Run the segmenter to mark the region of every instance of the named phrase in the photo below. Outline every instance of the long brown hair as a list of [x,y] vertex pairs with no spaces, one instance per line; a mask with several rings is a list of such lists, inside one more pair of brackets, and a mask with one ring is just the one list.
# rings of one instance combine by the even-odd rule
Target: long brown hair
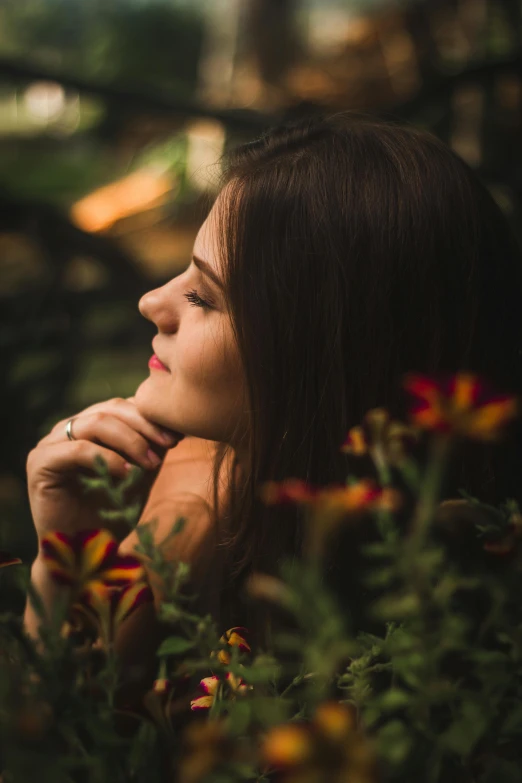
[[[222,543],[227,552],[227,588],[223,593],[223,624],[244,621],[246,609],[239,604],[241,580],[253,570],[275,572],[282,558],[299,555],[302,525],[297,511],[264,506],[257,495],[261,482],[296,476],[318,485],[346,480],[349,460],[339,450],[346,433],[371,407],[384,406],[396,417],[405,419],[405,398],[400,381],[408,370],[431,373],[467,370],[480,373],[503,390],[522,393],[522,319],[520,313],[522,266],[519,250],[503,214],[469,167],[437,138],[421,130],[344,112],[287,123],[269,130],[262,137],[226,153],[221,184],[228,192],[219,213],[219,234],[230,313],[244,367],[249,396],[248,466],[241,485],[232,489],[233,504]],[[446,497],[455,497],[459,486],[492,503],[519,496],[520,432],[510,442],[501,447],[463,447],[455,459]],[[216,458],[216,480],[228,447],[222,446]]]

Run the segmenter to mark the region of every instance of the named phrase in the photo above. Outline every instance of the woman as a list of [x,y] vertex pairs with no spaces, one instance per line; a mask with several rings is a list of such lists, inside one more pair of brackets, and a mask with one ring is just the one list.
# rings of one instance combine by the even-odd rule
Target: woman
[[[520,294],[522,290],[522,267],[519,251],[499,208],[468,167],[441,142],[423,131],[344,113],[285,124],[228,154],[219,193],[195,240],[193,259],[185,272],[142,298],[139,311],[157,327],[151,372],[131,399],[104,401],[74,416],[71,443],[62,421],[32,450],[28,460],[29,495],[38,538],[51,529],[95,525],[69,472],[89,468],[96,453],[104,455],[114,476],[124,476],[128,460],[155,472],[164,458],[141,519],[159,518],[158,541],[165,535],[178,512],[190,518],[185,531],[172,545],[172,556],[192,561],[203,608],[211,608],[221,629],[242,623],[263,637],[265,631],[240,587],[252,570],[275,572],[282,557],[298,554],[302,542],[298,511],[264,506],[258,497],[261,482],[296,477],[318,484],[344,481],[349,470],[348,457],[339,451],[347,431],[372,407],[383,406],[402,419],[406,408],[400,380],[410,370],[429,373],[469,370],[483,375],[504,391],[522,392]],[[455,496],[460,486],[492,503],[519,494],[517,468],[519,433],[502,447],[464,447],[456,454],[445,497]],[[145,611],[130,617],[120,639],[120,649],[135,652],[146,622],[157,627]],[[31,571],[36,585],[50,604],[55,596],[39,556]],[[37,621],[28,605],[25,618],[27,630],[36,633]],[[121,551],[133,550],[134,533],[122,542]],[[336,589],[349,589],[341,579]]]

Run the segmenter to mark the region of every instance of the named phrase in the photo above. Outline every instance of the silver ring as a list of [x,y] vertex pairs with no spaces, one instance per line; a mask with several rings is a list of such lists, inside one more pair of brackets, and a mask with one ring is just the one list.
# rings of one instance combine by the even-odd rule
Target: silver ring
[[69,440],[74,441],[72,440],[77,440],[74,437],[72,433],[72,424],[76,417],[71,417],[66,424],[65,429],[66,434]]

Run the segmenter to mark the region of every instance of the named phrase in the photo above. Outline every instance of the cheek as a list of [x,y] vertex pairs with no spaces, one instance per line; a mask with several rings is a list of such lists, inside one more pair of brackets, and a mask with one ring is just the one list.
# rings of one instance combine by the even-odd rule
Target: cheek
[[180,380],[188,384],[196,391],[207,392],[219,395],[223,393],[229,394],[241,384],[242,375],[238,353],[235,345],[229,334],[219,334],[211,333],[203,335],[193,335],[191,339],[186,342],[179,342],[176,360],[176,368],[179,373]]

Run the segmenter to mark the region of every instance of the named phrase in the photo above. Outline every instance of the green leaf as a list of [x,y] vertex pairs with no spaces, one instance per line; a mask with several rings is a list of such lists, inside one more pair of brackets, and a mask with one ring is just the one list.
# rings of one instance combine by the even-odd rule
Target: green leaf
[[152,556],[154,549],[154,526],[152,522],[137,525],[136,529],[136,533],[140,542],[140,549],[138,550],[145,554]]
[[100,489],[108,489],[108,483],[106,477],[100,478],[96,478],[81,476],[79,476],[80,480],[84,487],[86,491],[92,491]]
[[101,476],[105,477],[110,478],[110,473],[107,462],[103,456],[98,453],[94,458],[94,470]]
[[228,729],[232,735],[242,735],[247,729],[251,719],[251,709],[250,702],[240,697],[237,701],[231,702],[228,710],[229,714],[228,723]]
[[245,682],[249,684],[256,684],[270,682],[278,677],[281,671],[281,665],[277,663],[262,665],[254,662],[254,665],[250,667],[243,667],[241,670],[241,675]]
[[144,469],[138,466],[133,466],[127,475],[123,479],[118,486],[119,489],[124,492],[128,489],[132,487],[141,477],[145,473]]
[[157,656],[176,655],[182,653],[194,647],[194,641],[189,640],[181,637],[170,637],[162,642],[157,652]]
[[392,548],[388,543],[384,542],[373,542],[375,543],[365,544],[361,546],[361,550],[363,554],[369,557],[376,558],[389,557],[392,552]]
[[375,603],[373,607],[373,611],[376,616],[385,619],[400,619],[416,615],[420,610],[420,605],[418,596],[412,592],[404,595],[393,595],[384,597]]
[[392,711],[403,707],[411,703],[413,697],[411,692],[398,688],[391,688],[375,700],[377,704],[382,710],[388,711],[388,710]]
[[134,737],[130,747],[129,756],[129,771],[133,773],[143,768],[147,758],[155,747],[157,740],[157,728],[151,721],[143,721]]
[[182,532],[187,522],[187,518],[183,517],[179,517],[174,523],[169,535],[169,539],[171,535],[172,536],[177,535]]
[[483,705],[470,701],[464,701],[461,706],[459,716],[451,725],[448,730],[440,736],[440,740],[444,747],[461,756],[466,757],[471,753],[475,745],[483,735],[489,723],[489,717],[486,713]]
[[172,603],[168,602],[165,602],[160,604],[158,611],[158,615],[160,620],[167,622],[177,622],[180,618],[184,612],[179,607]]
[[393,720],[386,724],[377,734],[379,749],[383,756],[390,763],[394,765],[401,764],[405,759],[409,753],[412,747],[413,741],[404,722],[397,720]]

